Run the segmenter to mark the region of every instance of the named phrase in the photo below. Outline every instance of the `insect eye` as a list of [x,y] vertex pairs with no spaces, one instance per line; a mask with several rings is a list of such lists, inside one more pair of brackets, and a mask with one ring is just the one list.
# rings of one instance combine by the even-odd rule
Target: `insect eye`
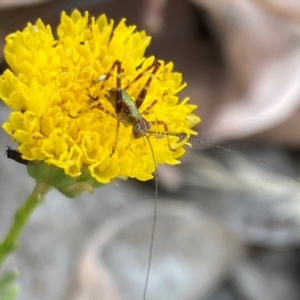
[[137,132],[139,132],[141,127],[139,123],[136,123],[134,127],[134,131]]

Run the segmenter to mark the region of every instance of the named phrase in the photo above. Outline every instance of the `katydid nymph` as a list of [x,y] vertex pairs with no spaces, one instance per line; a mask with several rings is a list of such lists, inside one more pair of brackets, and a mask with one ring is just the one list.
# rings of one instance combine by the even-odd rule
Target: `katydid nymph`
[[[169,133],[167,125],[164,121],[159,120],[148,122],[142,115],[151,109],[157,102],[155,99],[143,112],[138,111],[144,101],[151,83],[160,66],[160,62],[156,61],[133,79],[126,87],[122,89],[121,82],[121,75],[122,63],[117,59],[102,80],[102,76],[93,82],[96,83],[103,80],[100,90],[103,90],[107,81],[112,75],[115,68],[117,68],[116,83],[116,87],[109,90],[108,92],[107,99],[112,105],[115,110],[116,115],[112,114],[101,106],[101,104],[95,106],[105,113],[117,119],[115,142],[112,149],[111,155],[114,154],[117,144],[120,122],[122,122],[127,127],[132,125],[132,134],[134,139],[145,137],[150,131],[152,125],[162,125],[165,133]],[[140,79],[151,71],[151,72],[145,86],[143,87],[135,101],[131,97],[127,92],[128,88]],[[173,150],[170,145],[169,139],[168,144],[170,150]]]
[[[110,156],[114,155],[117,146],[120,123],[128,127],[132,127],[132,136],[134,139],[145,138],[148,142],[152,154],[153,162],[155,166],[155,197],[153,219],[152,231],[149,254],[148,267],[145,282],[143,298],[145,300],[147,296],[147,292],[149,277],[151,269],[154,238],[156,222],[156,217],[158,194],[158,177],[156,169],[156,162],[153,149],[149,139],[149,135],[160,135],[165,136],[170,150],[172,151],[177,150],[172,148],[169,138],[173,136],[193,142],[202,144],[206,146],[214,147],[233,154],[237,154],[246,158],[266,165],[270,167],[300,183],[300,181],[294,177],[270,164],[264,161],[229,149],[218,145],[192,138],[187,137],[181,134],[170,132],[166,123],[161,120],[149,121],[145,119],[143,115],[147,113],[158,101],[152,98],[152,102],[142,111],[139,111],[147,95],[147,93],[153,79],[156,75],[160,67],[160,63],[156,61],[141,72],[126,86],[122,88],[122,62],[117,60],[112,65],[106,74],[100,76],[92,82],[95,84],[101,83],[100,91],[104,90],[107,82],[110,77],[114,76],[116,70],[116,86],[106,91],[106,97],[113,107],[115,114],[105,109],[100,103],[92,106],[92,108],[98,109],[104,113],[116,119],[116,126],[115,137]],[[128,89],[139,80],[148,76],[148,78],[135,100],[128,94]],[[162,127],[162,132],[151,130],[152,125],[158,125]],[[91,99],[98,100],[98,98],[94,98],[90,96]]]
[[[119,131],[119,127],[121,122],[126,126],[132,126],[132,135],[134,139],[145,137],[147,140],[151,149],[154,164],[156,169],[156,163],[154,153],[150,141],[147,137],[147,134],[151,133],[150,130],[152,125],[163,125],[165,135],[169,132],[167,125],[164,121],[158,120],[151,122],[149,122],[141,115],[152,108],[157,102],[155,99],[143,112],[138,111],[144,101],[151,83],[160,66],[160,62],[156,61],[139,74],[124,88],[122,88],[121,78],[122,62],[117,60],[113,64],[105,76],[101,76],[94,81],[95,84],[102,80],[102,84],[100,90],[103,90],[107,81],[112,75],[115,68],[117,69],[116,82],[116,87],[109,90],[108,92],[107,99],[113,107],[116,115],[114,115],[102,107],[101,104],[94,106],[107,114],[117,119],[115,139],[110,156],[112,156],[115,152],[117,145]],[[154,215],[151,241],[149,257],[149,262],[145,286],[143,299],[146,299],[148,283],[151,267],[152,254],[156,221],[156,216],[158,192],[158,180],[157,173],[155,170],[155,192]],[[149,77],[145,85],[140,92],[135,101],[130,96],[127,92],[128,88],[148,73],[150,73]],[[167,135],[169,149],[173,150],[170,145],[169,138]],[[90,96],[93,100],[97,100],[92,97]]]

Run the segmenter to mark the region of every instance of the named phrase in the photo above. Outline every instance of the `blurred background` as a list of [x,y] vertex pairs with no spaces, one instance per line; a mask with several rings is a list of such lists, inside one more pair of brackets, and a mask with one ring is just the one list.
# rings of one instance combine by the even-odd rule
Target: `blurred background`
[[[192,102],[197,104],[202,123],[198,127],[199,139],[215,143],[267,162],[299,179],[300,116],[298,107],[300,102],[300,3],[296,0],[169,0],[22,0],[0,0],[0,49],[4,47],[4,39],[7,34],[41,18],[47,23],[57,25],[61,10],[71,12],[75,7],[82,11],[89,10],[93,16],[104,13],[117,21],[126,16],[129,24],[136,24],[154,37],[147,53],[164,60],[174,62],[176,71],[182,72],[188,85],[180,97],[190,96]],[[300,184],[288,176],[252,159],[196,144],[188,152],[180,166],[159,168],[159,200],[152,266],[147,299],[174,300],[300,300]],[[20,270],[19,282],[21,290],[18,300],[50,299],[77,300],[142,300],[147,267],[153,216],[154,184],[120,180],[99,190],[93,195],[85,194],[74,200],[67,199],[55,191],[51,192],[43,205],[36,210],[22,236],[18,251],[9,257],[5,269],[16,267]],[[0,160],[0,237],[4,236],[10,226],[14,212],[33,187],[33,182],[26,174],[25,167],[3,157]],[[4,155],[7,145],[14,146],[4,133],[0,130],[0,148]],[[1,103],[0,116],[2,124],[7,118],[8,109]],[[7,67],[0,51],[1,73]]]

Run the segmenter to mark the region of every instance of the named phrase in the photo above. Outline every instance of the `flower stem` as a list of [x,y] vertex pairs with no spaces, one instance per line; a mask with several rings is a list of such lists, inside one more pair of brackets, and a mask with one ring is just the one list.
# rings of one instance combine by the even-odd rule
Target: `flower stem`
[[44,197],[50,188],[46,183],[37,181],[34,189],[25,202],[16,212],[14,217],[14,221],[7,235],[0,243],[0,266],[2,265],[6,257],[17,248],[18,244],[18,239],[22,230],[26,224],[28,220],[35,208],[43,202]]

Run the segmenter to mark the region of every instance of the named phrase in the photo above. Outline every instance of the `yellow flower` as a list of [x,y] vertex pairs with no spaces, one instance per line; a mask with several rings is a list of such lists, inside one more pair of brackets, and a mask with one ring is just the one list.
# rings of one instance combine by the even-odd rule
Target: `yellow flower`
[[[53,35],[51,28],[40,20],[33,25],[29,23],[23,31],[18,31],[6,36],[5,57],[12,71],[6,70],[0,78],[0,97],[12,110],[8,121],[2,125],[4,129],[18,145],[18,150],[26,160],[42,162],[59,168],[72,178],[77,178],[88,170],[89,175],[100,183],[107,183],[118,176],[136,178],[140,180],[147,180],[151,178],[155,168],[151,150],[146,138],[134,139],[132,135],[132,126],[127,126],[121,121],[116,142],[117,121],[114,107],[107,99],[108,92],[116,86],[116,69],[101,91],[103,79],[117,59],[122,63],[121,81],[123,88],[156,60],[152,57],[144,58],[145,51],[151,40],[144,32],[137,32],[135,26],[127,26],[124,19],[114,28],[114,21],[108,21],[105,14],[96,19],[87,13],[83,15],[76,10],[69,16],[63,12],[57,34]],[[144,101],[139,110],[148,122],[161,120],[166,123],[170,133],[197,134],[191,128],[201,120],[192,113],[197,106],[187,104],[188,98],[180,102],[176,94],[184,88],[181,74],[173,71],[173,64],[159,61],[161,65],[153,79]],[[188,142],[173,136],[167,137],[163,135],[165,127],[153,124],[150,131],[161,132],[161,136],[154,134],[148,134],[150,143],[153,149],[156,163],[176,164],[185,151],[182,147]],[[134,102],[150,75],[150,71],[126,91]],[[149,109],[143,112],[154,100],[158,102]],[[173,151],[169,149],[168,138],[172,147]],[[112,155],[114,144],[116,149]]]

